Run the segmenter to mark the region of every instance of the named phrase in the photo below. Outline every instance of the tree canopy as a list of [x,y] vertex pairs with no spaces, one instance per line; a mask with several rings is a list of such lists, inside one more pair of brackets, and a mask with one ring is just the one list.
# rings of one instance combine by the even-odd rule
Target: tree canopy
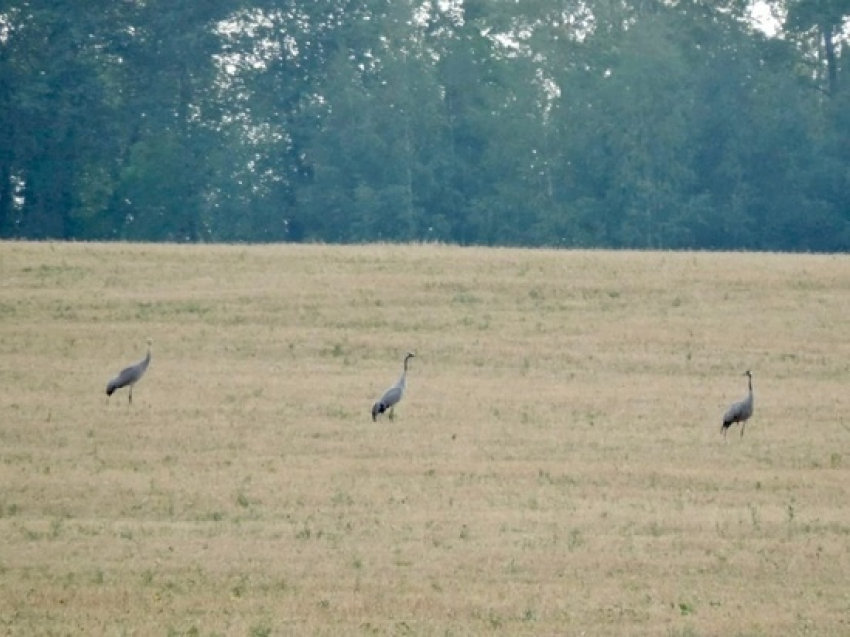
[[[486,245],[843,251],[850,249],[850,89],[845,62],[850,0],[323,0],[309,3],[292,0],[91,0],[84,11],[73,0],[0,0],[0,237],[147,241],[298,242],[436,241]],[[776,32],[769,35],[755,27],[750,15],[757,6],[776,15]]]

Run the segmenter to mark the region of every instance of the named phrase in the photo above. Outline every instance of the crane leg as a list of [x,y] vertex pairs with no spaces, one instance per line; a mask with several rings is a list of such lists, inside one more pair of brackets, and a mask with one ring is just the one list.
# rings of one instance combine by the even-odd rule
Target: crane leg
[[743,437],[744,433],[745,426],[745,422],[742,422],[741,437]]
[[388,416],[390,420],[394,420],[394,407],[391,407]]
[[132,401],[132,384],[129,389],[129,394],[128,401],[131,405]]

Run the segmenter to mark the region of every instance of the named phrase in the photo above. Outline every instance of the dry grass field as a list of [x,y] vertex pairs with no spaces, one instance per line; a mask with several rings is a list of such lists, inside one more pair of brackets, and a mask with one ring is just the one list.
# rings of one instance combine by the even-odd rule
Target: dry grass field
[[[767,636],[850,635],[850,256],[538,251],[432,246],[188,246],[1,243],[0,265],[0,635],[570,635]],[[129,405],[125,389],[106,399],[105,384],[121,367],[143,357],[146,337],[154,338],[152,363]],[[406,351],[416,350],[396,420],[370,421],[371,402],[399,376]],[[724,409],[746,394],[745,369],[753,370],[757,407],[742,439],[737,424],[724,439],[719,430]]]

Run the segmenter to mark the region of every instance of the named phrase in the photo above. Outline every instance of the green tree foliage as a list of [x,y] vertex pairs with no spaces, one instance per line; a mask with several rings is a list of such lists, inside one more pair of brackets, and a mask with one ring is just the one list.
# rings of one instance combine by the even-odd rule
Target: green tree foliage
[[439,3],[416,0],[225,0],[179,3],[162,0],[92,0],[84,11],[71,0],[6,0],[0,3],[0,237],[174,241],[444,241],[464,244],[845,251],[850,247],[850,93],[842,74],[849,1],[771,0],[768,4],[784,19],[779,37],[770,37],[751,27],[748,0],[453,0]]

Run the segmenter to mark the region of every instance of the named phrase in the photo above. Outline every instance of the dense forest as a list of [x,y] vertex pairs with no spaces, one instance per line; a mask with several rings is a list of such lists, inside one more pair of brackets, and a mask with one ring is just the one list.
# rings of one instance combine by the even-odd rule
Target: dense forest
[[[106,0],[0,0],[0,238],[214,242],[302,242],[436,241],[485,245],[841,251],[850,249],[850,86],[846,58],[850,0]],[[776,31],[768,33],[754,26],[753,8],[772,12]]]

